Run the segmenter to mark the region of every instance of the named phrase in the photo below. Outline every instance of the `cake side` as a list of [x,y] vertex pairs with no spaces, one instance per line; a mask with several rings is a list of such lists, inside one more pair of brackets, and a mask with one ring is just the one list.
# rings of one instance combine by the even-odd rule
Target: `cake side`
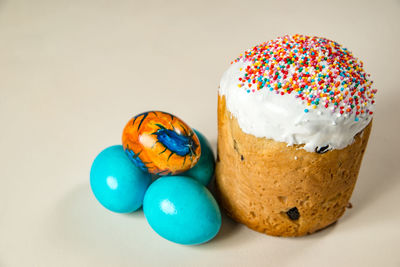
[[216,168],[216,182],[218,194],[223,207],[231,217],[257,231],[276,236],[299,236],[312,233],[333,223],[343,214],[350,198],[356,182],[362,158],[366,148],[371,128],[372,122],[361,132],[356,135],[353,143],[342,149],[335,149],[322,154],[306,151],[299,145],[289,146],[285,143],[259,137],[243,132],[236,118],[227,110],[225,96],[218,96],[218,156]]

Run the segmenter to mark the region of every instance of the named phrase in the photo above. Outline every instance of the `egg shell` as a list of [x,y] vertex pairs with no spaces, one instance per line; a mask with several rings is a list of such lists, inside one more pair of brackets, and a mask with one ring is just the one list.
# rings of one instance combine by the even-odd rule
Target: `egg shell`
[[149,111],[137,115],[128,122],[124,129],[122,137],[122,143],[129,158],[140,168],[145,171],[155,175],[173,175],[184,172],[196,165],[201,153],[201,147],[198,138],[192,129],[183,121],[172,114],[160,111]]
[[205,136],[198,131],[199,130],[194,129],[196,134],[199,139],[201,147],[201,154],[200,158],[198,162],[194,167],[183,173],[181,175],[185,176],[189,176],[195,179],[201,183],[205,186],[209,184],[213,176],[215,167],[215,158],[210,144]]
[[200,244],[208,241],[214,237],[218,232],[221,226],[221,214],[217,203],[209,191],[199,182],[187,176],[172,176],[160,178],[154,182],[152,184],[147,191],[144,199],[143,208],[146,219],[154,231],[164,238],[170,241],[181,244],[189,245]]
[[150,174],[143,172],[132,163],[126,155],[122,146],[120,145],[116,145],[104,149],[95,159],[92,165],[90,173],[90,183],[92,191],[98,201],[106,208],[114,212],[121,213],[127,213],[135,211],[142,206],[145,193],[151,182],[151,178]]

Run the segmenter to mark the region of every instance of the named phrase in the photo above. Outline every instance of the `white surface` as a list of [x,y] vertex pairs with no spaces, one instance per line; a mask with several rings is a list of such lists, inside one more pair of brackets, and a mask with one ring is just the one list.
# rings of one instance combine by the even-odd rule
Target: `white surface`
[[[400,172],[398,135],[400,130],[398,85],[400,1],[368,3],[364,1],[316,2],[247,1],[221,2],[215,1],[177,2],[84,0],[80,1],[4,0],[0,4],[0,266],[206,266],[399,266],[400,216]],[[107,211],[97,203],[89,188],[89,171],[92,160],[104,147],[119,143],[123,127],[132,115],[150,109],[166,110],[177,115],[207,136],[215,146],[217,86],[230,61],[248,47],[286,33],[303,33],[329,37],[350,48],[363,60],[379,89],[373,130],[352,201],[354,205],[336,225],[313,235],[301,238],[275,238],[256,233],[225,218],[221,232],[216,239],[206,245],[187,247],[174,244],[162,239],[151,230],[141,212],[129,215],[118,215]]]

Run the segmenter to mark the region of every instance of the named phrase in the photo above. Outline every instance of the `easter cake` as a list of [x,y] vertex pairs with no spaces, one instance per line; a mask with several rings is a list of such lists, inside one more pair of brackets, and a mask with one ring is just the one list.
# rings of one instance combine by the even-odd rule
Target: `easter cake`
[[216,168],[216,186],[219,197],[224,208],[231,217],[257,231],[276,236],[299,236],[312,233],[335,222],[343,215],[354,188],[371,129],[374,104],[374,96],[376,92],[368,75],[363,68],[363,63],[353,56],[351,52],[334,41],[323,38],[300,35],[280,37],[276,39],[256,46],[234,60],[221,79],[218,100],[218,154]]

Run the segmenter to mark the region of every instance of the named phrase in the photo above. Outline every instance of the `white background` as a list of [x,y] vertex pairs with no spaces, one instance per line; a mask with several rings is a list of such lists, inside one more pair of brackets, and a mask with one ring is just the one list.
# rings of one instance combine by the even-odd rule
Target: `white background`
[[[234,1],[192,1],[26,0],[0,0],[0,266],[216,266],[400,266],[399,244],[400,238],[400,171],[398,138],[400,129],[399,71],[400,1]],[[198,246],[181,246],[162,239],[148,226],[142,212],[126,215],[112,214],[97,203],[89,188],[89,169],[96,154],[109,145],[119,144],[124,125],[134,114],[153,109],[168,111],[180,117],[207,136],[215,148],[217,132],[216,109],[218,80],[231,61],[247,48],[281,35],[299,33],[327,37],[341,43],[361,58],[379,90],[372,134],[352,200],[353,206],[336,225],[313,235],[300,238],[277,238],[256,233],[224,217],[221,232],[212,242]]]

